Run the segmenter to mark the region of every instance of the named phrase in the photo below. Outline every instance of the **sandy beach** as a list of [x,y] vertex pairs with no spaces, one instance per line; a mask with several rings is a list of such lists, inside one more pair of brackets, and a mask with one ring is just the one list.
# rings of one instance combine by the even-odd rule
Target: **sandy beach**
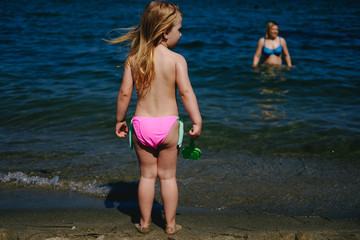
[[[150,233],[145,235],[138,233],[133,225],[138,219],[137,211],[130,208],[121,208],[117,206],[110,207],[103,199],[66,192],[54,194],[48,191],[33,190],[29,191],[6,191],[2,189],[2,194],[0,214],[0,240],[14,239],[29,240],[41,239],[54,240],[77,239],[96,239],[100,240],[111,239],[208,239],[263,239],[274,240],[278,239],[307,240],[345,240],[360,239],[360,221],[355,219],[349,220],[337,220],[320,217],[303,217],[256,214],[247,212],[217,211],[179,207],[178,211],[177,222],[183,226],[183,230],[177,234],[172,236],[165,234],[163,217],[160,208],[155,208],[153,212],[153,220]],[[17,204],[16,199],[21,196],[24,205],[10,205],[11,202]]]
[[308,240],[332,239],[341,240],[360,239],[360,222],[356,220],[332,220],[319,217],[304,217],[239,215],[217,213],[209,214],[191,213],[179,211],[177,221],[184,226],[183,231],[171,237],[164,233],[163,228],[156,223],[152,224],[151,232],[146,235],[141,234],[136,231],[130,217],[116,210],[75,209],[62,209],[60,210],[12,210],[8,211],[2,210],[0,220],[1,227],[0,232],[0,239],[45,239],[49,240],[72,239],[161,239],[256,239],[266,239],[273,240],[277,239]]

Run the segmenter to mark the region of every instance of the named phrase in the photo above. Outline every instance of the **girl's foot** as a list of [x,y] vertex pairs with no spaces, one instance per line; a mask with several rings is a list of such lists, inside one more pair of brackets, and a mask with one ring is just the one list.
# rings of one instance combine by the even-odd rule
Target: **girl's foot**
[[146,234],[150,232],[150,225],[147,227],[143,227],[138,223],[136,223],[135,226],[138,231],[143,234]]
[[182,226],[177,224],[174,226],[166,226],[166,228],[165,232],[170,235],[176,234],[178,232],[182,229]]

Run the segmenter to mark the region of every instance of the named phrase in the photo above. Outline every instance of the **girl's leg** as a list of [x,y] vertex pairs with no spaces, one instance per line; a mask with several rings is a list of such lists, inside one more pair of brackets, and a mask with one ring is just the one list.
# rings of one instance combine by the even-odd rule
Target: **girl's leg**
[[178,189],[176,179],[176,168],[178,156],[179,151],[177,146],[179,126],[178,120],[172,127],[159,152],[157,166],[158,176],[160,180],[161,187],[161,191],[165,213],[165,219],[168,226],[175,226],[176,224],[175,220],[176,212],[178,201]]
[[141,173],[140,180],[138,190],[138,198],[140,209],[141,216],[140,223],[141,228],[148,228],[151,222],[151,213],[153,205],[155,194],[155,185],[157,177],[157,159],[154,154],[156,154],[152,148],[142,146],[138,141],[134,133],[133,137],[134,141],[134,145],[139,162],[140,168],[140,175]]

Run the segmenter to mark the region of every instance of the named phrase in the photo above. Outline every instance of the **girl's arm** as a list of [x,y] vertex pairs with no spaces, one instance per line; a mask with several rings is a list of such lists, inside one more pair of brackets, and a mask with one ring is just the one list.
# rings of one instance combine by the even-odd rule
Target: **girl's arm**
[[253,62],[252,66],[254,67],[258,66],[258,64],[260,60],[263,47],[264,41],[263,37],[262,39],[261,37],[258,42],[257,48],[253,58]]
[[282,38],[281,41],[282,39],[282,44],[284,56],[286,62],[288,67],[292,67],[291,59],[287,46],[285,39]]
[[196,139],[200,136],[201,132],[202,124],[202,118],[199,109],[196,97],[195,95],[189,79],[187,65],[186,60],[180,55],[178,54],[176,64],[176,82],[182,102],[191,119],[193,123],[193,130],[189,130],[189,134],[192,139]]
[[128,109],[133,91],[133,81],[131,71],[129,64],[126,64],[123,76],[123,80],[119,91],[117,103],[117,110],[116,121],[117,119],[116,128],[116,133],[118,137],[125,137],[127,132],[128,132],[128,128],[125,119],[126,113]]

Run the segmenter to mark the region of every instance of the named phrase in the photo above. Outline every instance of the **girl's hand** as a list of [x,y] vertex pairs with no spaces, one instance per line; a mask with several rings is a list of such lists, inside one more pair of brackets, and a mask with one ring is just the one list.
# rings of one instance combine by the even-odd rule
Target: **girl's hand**
[[117,122],[116,125],[116,130],[115,132],[117,136],[121,138],[126,137],[128,130],[127,124],[126,121],[121,121],[123,122]]
[[189,131],[189,135],[191,139],[196,140],[201,134],[201,125],[195,124],[193,124],[193,126],[192,130]]

